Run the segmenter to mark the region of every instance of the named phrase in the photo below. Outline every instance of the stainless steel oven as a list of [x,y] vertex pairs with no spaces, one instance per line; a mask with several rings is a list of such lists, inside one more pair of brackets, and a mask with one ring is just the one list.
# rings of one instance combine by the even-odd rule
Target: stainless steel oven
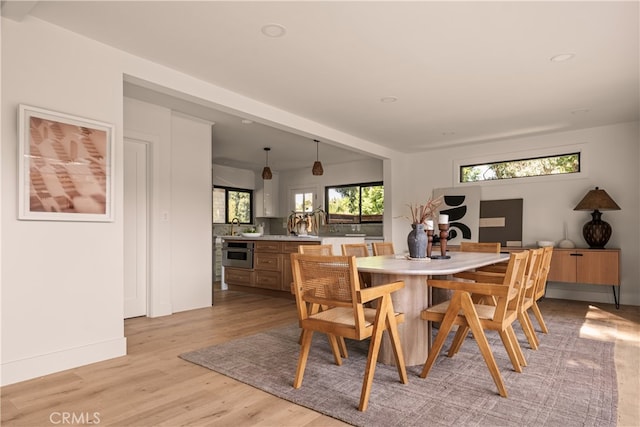
[[222,249],[222,265],[226,267],[231,267],[253,269],[254,251],[254,242],[236,241],[224,241]]

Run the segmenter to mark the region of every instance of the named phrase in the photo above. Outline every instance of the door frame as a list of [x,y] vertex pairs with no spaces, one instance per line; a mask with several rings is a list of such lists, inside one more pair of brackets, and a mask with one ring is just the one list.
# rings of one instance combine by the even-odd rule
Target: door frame
[[[139,144],[144,147],[145,177],[145,221],[144,262],[145,276],[144,309],[144,313],[136,316],[130,317],[149,316],[150,306],[150,263],[151,259],[150,254],[151,250],[150,235],[150,215],[151,195],[150,186],[151,175],[150,171],[151,145],[150,141],[143,139],[129,137],[125,136],[123,141],[123,145],[132,144]],[[123,149],[124,156],[126,156],[126,150]],[[123,180],[123,185],[127,185],[127,182]],[[122,263],[128,263],[125,258]],[[123,214],[126,207],[127,206],[123,206]],[[125,231],[123,224],[123,233]]]

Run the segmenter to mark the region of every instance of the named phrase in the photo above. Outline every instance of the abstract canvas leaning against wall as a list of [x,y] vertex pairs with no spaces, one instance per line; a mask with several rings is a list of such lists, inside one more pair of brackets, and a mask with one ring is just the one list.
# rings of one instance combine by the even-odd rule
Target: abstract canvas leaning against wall
[[113,172],[112,163],[113,127],[108,124],[27,106],[21,104],[19,116],[19,137],[20,141],[19,160],[19,219],[78,221],[112,221],[111,194]]
[[461,241],[479,241],[479,221],[480,209],[481,187],[477,186],[470,186],[459,188],[439,188],[433,190],[433,198],[443,196],[443,202],[439,210],[439,214],[448,214],[450,227],[448,244],[453,245],[459,245]]

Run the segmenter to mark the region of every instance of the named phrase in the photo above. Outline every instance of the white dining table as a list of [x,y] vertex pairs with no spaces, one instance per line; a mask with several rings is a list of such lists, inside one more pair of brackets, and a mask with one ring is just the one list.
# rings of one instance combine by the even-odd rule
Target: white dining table
[[[502,262],[509,259],[508,253],[449,252],[450,259],[429,259],[419,260],[409,259],[403,255],[392,255],[363,257],[357,258],[358,271],[370,273],[372,278],[372,286],[399,281],[406,283],[404,288],[392,294],[392,300],[395,311],[404,313],[405,320],[398,328],[406,365],[411,366],[424,364],[431,346],[432,339],[430,322],[420,319],[420,312],[431,305],[431,290],[427,285],[427,279],[437,276],[446,277],[456,273]],[[388,364],[394,364],[394,358],[388,338],[385,334],[378,359],[383,363]]]

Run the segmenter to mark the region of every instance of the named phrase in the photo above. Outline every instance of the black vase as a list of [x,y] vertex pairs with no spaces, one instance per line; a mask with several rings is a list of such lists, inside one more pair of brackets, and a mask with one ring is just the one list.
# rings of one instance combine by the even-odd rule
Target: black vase
[[409,256],[412,258],[426,258],[426,252],[428,240],[427,236],[425,232],[424,224],[412,224],[412,231],[408,234],[407,241],[409,252]]

